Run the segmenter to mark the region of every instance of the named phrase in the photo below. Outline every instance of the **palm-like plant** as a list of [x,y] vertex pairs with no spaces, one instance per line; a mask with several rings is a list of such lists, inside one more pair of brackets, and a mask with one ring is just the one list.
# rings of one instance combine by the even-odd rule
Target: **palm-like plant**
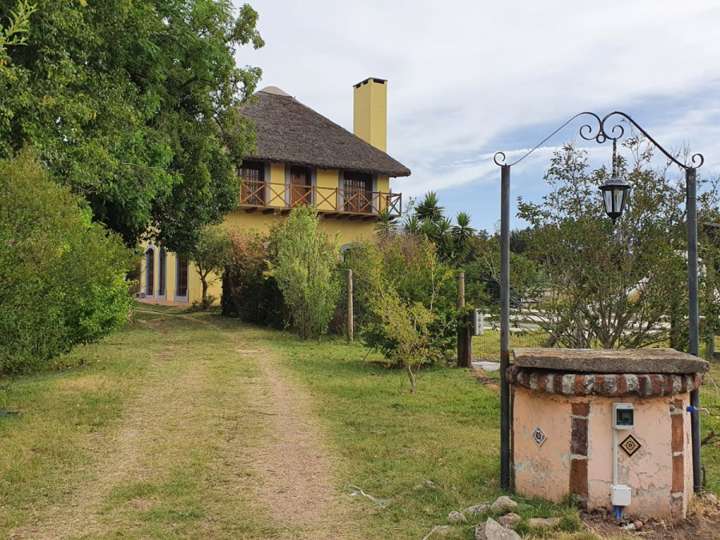
[[424,198],[417,206],[415,210],[415,214],[420,221],[426,221],[437,222],[443,219],[443,207],[439,207],[439,202],[436,192],[431,191],[426,194]]

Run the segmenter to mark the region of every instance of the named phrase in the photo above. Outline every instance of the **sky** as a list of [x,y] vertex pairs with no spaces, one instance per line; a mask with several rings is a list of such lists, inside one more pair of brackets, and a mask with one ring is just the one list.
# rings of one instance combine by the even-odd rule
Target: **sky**
[[[403,201],[435,190],[448,216],[468,211],[474,227],[494,231],[499,227],[499,170],[491,160],[498,149],[517,157],[579,111],[590,110],[602,115],[613,110],[624,110],[672,152],[686,147],[704,154],[707,161],[699,173],[710,177],[720,173],[720,0],[606,0],[601,2],[516,0],[494,1],[364,0],[360,2],[321,0],[250,0],[260,16],[258,26],[267,46],[256,51],[245,47],[237,52],[238,64],[261,66],[264,75],[259,86],[275,85],[352,132],[352,85],[370,76],[388,79],[388,153],[411,169],[411,177],[392,180],[392,191],[403,193]],[[553,151],[572,140],[588,146],[594,166],[610,162],[611,147],[587,143],[577,137],[580,122],[566,128],[512,171],[512,199],[539,200],[548,190],[542,179]],[[524,225],[515,217],[513,227]]]

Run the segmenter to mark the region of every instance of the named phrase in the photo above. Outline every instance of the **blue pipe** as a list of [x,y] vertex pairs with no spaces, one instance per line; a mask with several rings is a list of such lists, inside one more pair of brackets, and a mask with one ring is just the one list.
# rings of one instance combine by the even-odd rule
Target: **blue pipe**
[[616,521],[619,522],[622,520],[623,511],[624,507],[622,506],[613,506],[613,509]]

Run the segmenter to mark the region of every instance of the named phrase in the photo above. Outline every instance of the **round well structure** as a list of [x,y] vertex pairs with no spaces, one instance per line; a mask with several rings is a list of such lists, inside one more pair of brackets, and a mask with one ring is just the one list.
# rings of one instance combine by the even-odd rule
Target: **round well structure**
[[708,364],[697,357],[669,349],[603,350],[531,348],[513,350],[513,362],[507,371],[512,393],[512,441],[515,489],[519,494],[557,501],[573,496],[589,510],[601,508],[614,509],[617,515],[679,519],[684,518],[692,495],[692,461],[689,405],[691,391],[700,385]]

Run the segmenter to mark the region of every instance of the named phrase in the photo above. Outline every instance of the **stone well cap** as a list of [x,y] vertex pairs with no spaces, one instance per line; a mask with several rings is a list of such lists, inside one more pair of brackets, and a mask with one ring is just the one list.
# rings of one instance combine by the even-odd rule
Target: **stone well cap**
[[689,354],[666,348],[626,349],[622,350],[610,349],[572,349],[550,348],[519,348],[513,350],[513,364],[519,367],[553,370],[567,372],[596,373],[608,373],[621,374],[626,373],[685,374],[706,372],[709,368],[708,362]]

